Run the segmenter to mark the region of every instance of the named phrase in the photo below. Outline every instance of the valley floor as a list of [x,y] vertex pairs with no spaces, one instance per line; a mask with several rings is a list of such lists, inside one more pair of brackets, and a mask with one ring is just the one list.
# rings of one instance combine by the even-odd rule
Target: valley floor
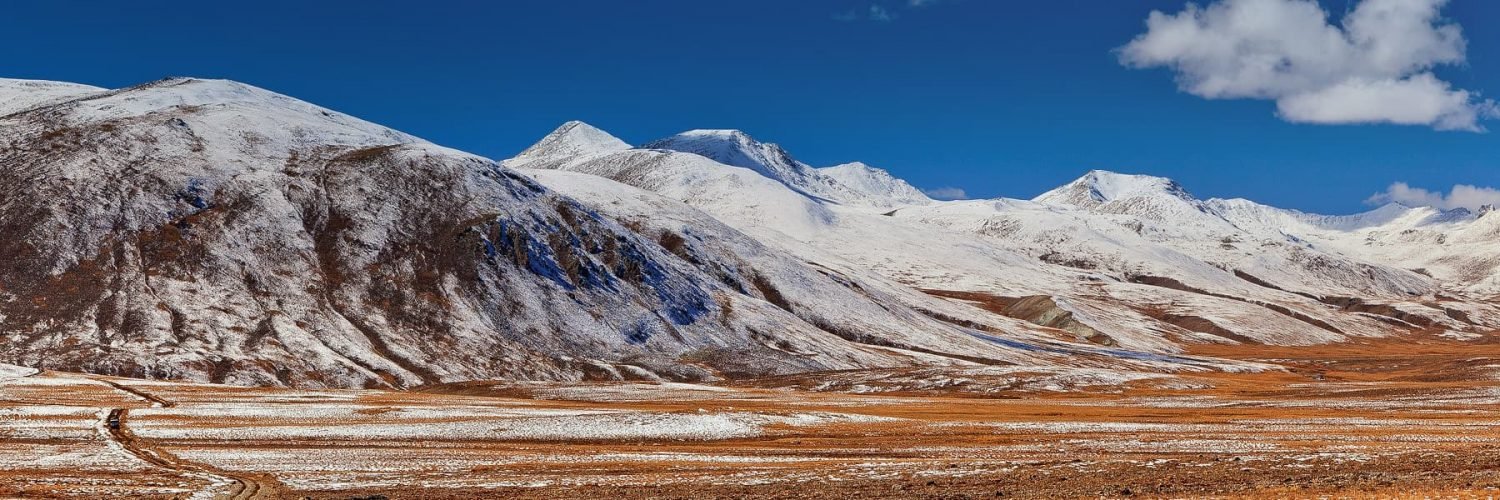
[[382,495],[392,498],[607,498],[1140,497],[1492,496],[1500,493],[1500,386],[1492,379],[1500,363],[1500,346],[1406,341],[1314,348],[1220,347],[1210,354],[1276,362],[1289,370],[1254,374],[1185,374],[1170,384],[1133,382],[1119,387],[1067,392],[1003,392],[981,395],[961,389],[923,393],[851,394],[790,389],[833,374],[717,386],[670,384],[456,384],[409,392],[276,390],[155,382],[50,373],[0,380],[0,497],[343,498]]

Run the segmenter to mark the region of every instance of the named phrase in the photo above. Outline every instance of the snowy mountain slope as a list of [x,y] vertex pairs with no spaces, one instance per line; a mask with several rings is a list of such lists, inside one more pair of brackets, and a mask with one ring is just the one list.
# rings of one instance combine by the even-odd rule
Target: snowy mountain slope
[[643,148],[675,151],[699,155],[723,164],[752,170],[762,176],[779,181],[794,189],[808,195],[836,199],[851,197],[845,187],[818,174],[815,169],[792,158],[786,151],[776,144],[758,142],[747,134],[737,130],[692,130],[645,144]]
[[781,307],[829,331],[869,344],[963,359],[975,357],[1029,366],[1078,367],[1105,367],[1175,371],[1205,368],[1246,369],[1248,365],[1220,360],[1162,356],[1105,348],[1068,338],[1059,338],[1058,332],[922,293],[864,270],[844,265],[836,256],[805,247],[792,254],[751,237],[690,206],[653,193],[592,175],[565,171],[523,170],[541,183],[621,221],[669,235],[683,234],[692,254],[707,248],[716,248],[715,253],[740,256],[742,268],[755,269],[767,285],[782,297]]
[[793,158],[777,144],[760,142],[740,130],[692,130],[646,144],[641,148],[674,151],[702,156],[721,164],[747,169],[767,178],[783,183],[794,191],[812,198],[852,207],[869,207],[877,209],[887,209],[904,205],[931,203],[930,199],[904,181],[891,176],[887,172],[859,163],[854,163],[819,169],[811,167]]
[[[791,188],[747,169],[723,165],[696,154],[657,150],[631,150],[602,155],[582,155],[574,162],[532,158],[530,164],[599,176],[665,196],[701,210],[760,241],[797,257],[850,275],[871,271],[901,283],[934,288],[961,289],[978,286],[1013,295],[1033,295],[1068,287],[1070,271],[1055,272],[1044,269],[1026,257],[964,234],[878,215],[860,207],[847,207],[797,192]],[[507,164],[527,168],[528,163],[517,160]]]
[[[1048,327],[1065,328],[1073,340],[1163,353],[1180,352],[1184,343],[1215,342],[1301,345],[1339,341],[1354,336],[1377,336],[1428,328],[1479,330],[1495,326],[1491,308],[1473,308],[1474,314],[1454,314],[1454,306],[1430,303],[1437,284],[1421,274],[1309,246],[1279,231],[1248,230],[1215,212],[1216,201],[1199,201],[1171,180],[1098,171],[1031,201],[1007,200],[940,202],[877,213],[798,192],[784,185],[756,183],[745,178],[756,173],[667,153],[654,157],[648,169],[635,151],[554,162],[551,167],[599,175],[687,202],[761,241],[807,260],[844,269],[872,271],[896,282]],[[758,199],[792,200],[769,211],[793,205],[790,213],[767,217]],[[792,216],[805,210],[830,214],[809,225]],[[690,195],[704,192],[717,193],[709,199]],[[785,165],[798,163],[783,151]],[[1351,224],[1330,219],[1321,224]]]
[[1101,170],[1093,170],[1076,180],[1037,196],[1033,201],[1049,205],[1064,206],[1086,209],[1095,209],[1112,204],[1133,202],[1169,206],[1176,200],[1191,203],[1194,199],[1176,182],[1165,178],[1140,175],[1129,175]]
[[[1147,240],[1166,246],[1223,269],[1240,271],[1281,288],[1317,295],[1353,294],[1393,299],[1432,294],[1437,285],[1426,277],[1410,271],[1306,245],[1270,224],[1253,223],[1219,212],[1225,204],[1215,201],[1199,201],[1175,182],[1162,178],[1093,171],[1074,182],[1036,198],[1037,202],[1080,210],[1133,230]],[[1344,224],[1355,223],[1328,218],[1318,222],[1324,224]]]
[[[1078,273],[1065,269],[1044,269],[1044,265],[1002,246],[965,234],[845,207],[806,196],[745,169],[714,163],[697,155],[648,151],[631,151],[603,156],[591,156],[563,169],[602,176],[686,202],[771,245],[804,259],[847,272],[872,270],[903,283],[937,289],[983,289],[1009,296],[1068,293]],[[1173,350],[1172,346],[1158,341],[1131,343],[1125,347]],[[796,219],[795,215],[809,212],[827,214],[812,225]],[[784,200],[766,205],[763,200]]]
[[[858,248],[876,253],[888,252],[887,258],[875,257],[871,260],[894,263],[913,258],[928,259],[924,264],[914,264],[913,275],[929,272],[961,280],[970,279],[968,273],[954,273],[955,266],[972,265],[976,269],[1008,268],[1010,273],[1026,273],[1028,258],[1006,250],[972,245],[975,240],[967,235],[944,231],[872,213],[862,207],[849,207],[808,195],[748,169],[718,163],[697,154],[663,150],[631,150],[611,154],[579,156],[575,161],[551,160],[513,161],[508,164],[521,168],[547,168],[591,174],[657,193],[705,211],[736,229],[799,254],[825,247]],[[1058,277],[1047,274],[1014,280],[1027,291],[1035,290],[1024,283],[1052,283]],[[983,281],[988,273],[978,273],[971,279]],[[954,248],[954,253],[943,253],[944,246]],[[896,269],[888,269],[893,274],[901,273]]]
[[514,168],[567,170],[592,174],[658,193],[703,209],[721,218],[734,219],[743,225],[782,231],[797,238],[822,231],[834,221],[835,213],[821,200],[795,191],[784,184],[748,169],[719,164],[700,155],[663,150],[636,149],[616,152],[604,151],[575,156],[514,158],[505,163]]
[[[1172,287],[1194,289],[1291,310],[1342,332],[1378,332],[1390,330],[1386,325],[1369,325],[1369,319],[1390,323],[1390,317],[1347,316],[1343,310],[1327,311],[1328,306],[1350,309],[1344,298],[1359,297],[1362,302],[1380,302],[1403,311],[1394,314],[1423,326],[1440,324],[1459,329],[1481,327],[1452,319],[1445,308],[1426,306],[1440,289],[1440,283],[1407,268],[1330,245],[1313,245],[1287,228],[1292,222],[1306,227],[1335,228],[1388,223],[1401,219],[1386,209],[1362,216],[1324,217],[1265,208],[1251,210],[1242,203],[1219,200],[1199,201],[1171,180],[1095,171],[1034,201],[958,202],[899,210],[894,215],[979,233],[1019,245],[1017,250],[1054,263],[1103,271],[1123,281],[1156,281],[1170,277]],[[1354,324],[1337,326],[1353,318]]]
[[[1150,317],[1142,311],[1155,311],[1169,304],[1191,301],[1203,307],[1197,314],[1214,314],[1231,319],[1217,323],[1234,337],[1282,345],[1338,340],[1348,335],[1365,335],[1388,331],[1387,326],[1376,320],[1340,314],[1313,298],[1256,284],[1227,269],[1202,260],[1182,250],[1154,242],[1112,221],[1032,202],[1006,201],[949,203],[897,211],[892,217],[974,234],[990,245],[1027,256],[1026,264],[1075,273],[1070,281],[1030,283],[1039,292],[1094,312],[1077,319],[1122,345],[1144,349],[1168,349],[1159,333],[1176,330],[1172,322]],[[960,290],[987,291],[1014,298],[1018,294],[986,283],[956,283]],[[989,277],[990,283],[1007,281],[1007,277],[994,271],[966,270],[967,275]],[[1430,311],[1433,316],[1442,317],[1442,311]],[[927,288],[955,285],[929,284]],[[1282,321],[1294,316],[1306,319]]]
[[777,297],[774,302],[788,312],[804,317],[810,322],[871,339],[881,345],[908,344],[932,347],[944,345],[961,346],[961,351],[1009,361],[1036,363],[1035,359],[1021,351],[1005,350],[978,340],[947,324],[897,305],[899,301],[869,276],[856,275],[795,259],[727,226],[705,213],[652,192],[642,190],[593,175],[555,170],[522,170],[544,185],[573,197],[588,206],[617,219],[642,227],[643,233],[659,232],[692,261],[700,260],[696,255],[709,252],[734,256],[739,260],[715,271],[735,287]]
[[[1088,273],[1046,264],[975,235],[838,205],[810,198],[748,170],[718,164],[692,154],[634,150],[602,156],[591,156],[574,164],[541,162],[572,171],[597,175],[686,202],[762,242],[809,261],[847,273],[874,272],[903,284],[925,288],[953,290],[982,290],[1003,296],[1064,295],[1089,278]],[[1138,331],[1139,315],[1129,315],[1120,322],[1100,327],[1120,332],[1121,338],[1142,340],[1124,343],[1123,347],[1175,352],[1175,345],[1128,333]],[[797,218],[796,214],[825,213],[813,225]],[[768,205],[764,200],[783,200]]]
[[0,79],[0,116],[9,115],[51,103],[84,97],[90,95],[105,92],[105,89],[84,85],[59,82],[11,79]]
[[1481,335],[1500,327],[1500,312],[1479,293],[1496,288],[1500,216],[1389,207],[1356,216],[1323,217],[1232,200],[1198,200],[1171,180],[1098,171],[1033,200],[932,201],[901,180],[861,163],[817,170],[739,132],[694,131],[638,149],[582,122],[569,122],[517,157],[498,163],[262,89],[223,80],[169,79],[116,91],[50,82],[0,81],[0,166],[0,236],[0,363],[40,368],[257,385],[402,387],[475,379],[716,379],[838,370],[1000,364],[1069,369],[1149,370],[1260,369],[1257,365],[1181,355],[1197,343],[1305,345],[1403,333]]
[[[960,352],[971,362],[1049,362],[1015,347],[990,347],[961,328],[874,299],[792,259],[746,260],[735,245],[697,245],[686,225],[675,228],[679,242],[656,229],[642,233],[493,162],[254,87],[226,81],[174,79],[47,104],[0,119],[0,184],[18,187],[0,194],[0,253],[8,257],[0,273],[0,362],[50,369],[247,384],[316,387],[396,386],[475,379],[665,378],[690,380],[930,363],[969,363],[942,353]],[[617,145],[577,129],[567,143],[619,149]],[[838,328],[856,312],[881,324]],[[668,153],[622,150],[630,156],[663,157]],[[772,284],[765,291],[754,285],[762,272]],[[744,182],[781,184],[752,174]]]
[[859,161],[835,166],[815,169],[819,174],[833,179],[861,196],[864,202],[881,206],[926,205],[935,202],[924,193],[903,180],[895,177],[885,170],[874,168]]
[[606,132],[580,121],[571,121],[561,126],[534,145],[513,158],[502,162],[503,165],[510,166],[531,164],[539,168],[549,161],[575,162],[585,158],[594,157],[631,149],[630,145]]
[[1230,200],[1208,200],[1212,210],[1239,225],[1283,233],[1314,248],[1324,249],[1432,276],[1434,280],[1453,291],[1469,292],[1485,296],[1500,294],[1500,247],[1494,244],[1500,240],[1500,218],[1489,213],[1477,214],[1462,209],[1445,211],[1427,207],[1408,207],[1396,204],[1389,204],[1368,212],[1347,216],[1325,216],[1275,208],[1240,199]]

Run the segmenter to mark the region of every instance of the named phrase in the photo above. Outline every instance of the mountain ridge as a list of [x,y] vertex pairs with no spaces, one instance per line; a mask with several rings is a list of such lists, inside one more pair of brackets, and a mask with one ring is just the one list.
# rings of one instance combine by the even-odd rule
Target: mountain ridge
[[[1172,352],[1182,348],[1153,335],[1206,335],[1180,325],[1179,315],[1218,314],[1219,318],[1191,324],[1238,338],[1271,343],[1324,343],[1354,336],[1385,336],[1419,323],[1462,330],[1483,329],[1494,321],[1492,306],[1481,306],[1461,316],[1481,323],[1455,322],[1444,309],[1413,302],[1398,307],[1401,319],[1329,308],[1340,297],[1362,297],[1367,301],[1405,304],[1417,297],[1433,297],[1439,288],[1455,285],[1406,268],[1402,262],[1391,262],[1321,242],[1286,223],[1310,218],[1267,206],[1265,213],[1277,217],[1247,225],[1220,200],[1199,200],[1172,179],[1093,171],[1032,201],[1002,199],[934,202],[927,205],[903,205],[884,212],[871,212],[805,195],[803,201],[833,214],[815,226],[798,227],[742,210],[759,199],[783,195],[726,188],[728,199],[683,198],[743,231],[810,257],[826,252],[917,288],[993,294],[1006,303],[1034,295],[1047,296],[1103,339],[1138,349]],[[662,193],[702,192],[740,184],[708,164],[652,173],[650,181],[619,167],[623,160],[607,156],[570,163],[562,169],[592,174]],[[1189,298],[1200,304],[1163,318],[1143,317],[1140,312]],[[958,264],[996,259],[998,269]],[[1072,280],[1103,284],[1106,296]],[[905,249],[911,241],[929,240],[923,250]],[[746,141],[747,133],[711,133]],[[1356,241],[1360,235],[1340,233],[1338,242]],[[799,163],[782,149],[785,163]],[[960,251],[936,251],[944,245]]]
[[404,387],[468,380],[721,380],[834,370],[1012,365],[1061,370],[1179,371],[1268,369],[1255,363],[1187,355],[1196,344],[1311,345],[1399,335],[1479,336],[1500,326],[1500,311],[1482,297],[1496,286],[1498,217],[1446,216],[1422,209],[1379,209],[1351,219],[1328,219],[1243,201],[1197,200],[1171,179],[1094,171],[1035,200],[933,201],[890,173],[860,163],[816,169],[739,131],[694,131],[636,148],[584,122],[568,122],[516,157],[496,162],[273,92],[230,81],[175,78],[117,90],[48,83],[0,83],[0,100],[21,107],[0,119],[0,182],[21,188],[0,194],[0,248],[12,265],[0,269],[0,363],[116,375],[300,387]]
[[[0,194],[0,248],[11,264],[0,269],[0,362],[44,369],[246,385],[403,388],[468,380],[717,380],[833,370],[986,364],[1138,370],[1201,370],[1247,363],[1118,352],[1054,337],[1044,328],[932,297],[864,271],[802,258],[739,232],[660,194],[649,194],[651,214],[630,214],[610,205],[589,206],[499,163],[236,81],[171,79],[59,101],[0,118],[0,182],[21,188]],[[615,165],[643,180],[678,181],[684,176],[724,175],[738,183],[716,192],[686,190],[674,195],[700,201],[755,185],[783,197],[737,207],[748,218],[774,207],[818,230],[840,217],[830,207],[758,174],[687,153],[634,149],[575,123],[534,156]],[[604,186],[574,182],[580,194],[621,201],[614,182],[588,177]]]

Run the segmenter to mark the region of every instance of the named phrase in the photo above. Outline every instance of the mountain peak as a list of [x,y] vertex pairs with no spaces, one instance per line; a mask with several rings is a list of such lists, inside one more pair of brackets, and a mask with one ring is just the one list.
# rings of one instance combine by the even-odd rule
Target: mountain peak
[[560,141],[574,144],[592,146],[608,150],[622,150],[632,148],[629,144],[603,130],[582,121],[574,120],[565,123],[542,140]]
[[57,109],[64,104],[73,126],[102,123],[154,114],[171,114],[187,127],[197,127],[243,138],[242,130],[253,130],[262,136],[256,141],[257,147],[272,148],[270,143],[281,141],[294,142],[325,141],[329,144],[360,146],[376,144],[407,144],[426,143],[421,139],[341,113],[248,84],[229,80],[173,77],[115,90],[68,83],[21,80],[0,80],[0,115],[15,115]]
[[646,144],[643,148],[668,150],[694,154],[708,158],[722,164],[749,169],[795,188],[817,195],[827,194],[815,184],[820,184],[817,173],[809,166],[792,158],[785,150],[776,144],[757,141],[746,133],[738,130],[720,130],[698,129],[684,132]]
[[741,142],[755,142],[753,138],[747,133],[741,130],[733,129],[694,129],[677,134],[677,137],[688,137],[727,140],[731,140]]
[[1118,200],[1146,196],[1168,196],[1184,200],[1193,200],[1192,196],[1175,181],[1162,177],[1134,174],[1125,174],[1104,170],[1092,170],[1074,181],[1036,197],[1034,201],[1056,204],[1080,206],[1089,206],[1100,205]]
[[835,180],[844,186],[864,196],[867,202],[879,205],[902,204],[924,205],[934,202],[931,198],[905,181],[892,175],[888,171],[860,162],[853,162],[839,165],[817,169],[818,173]]
[[819,168],[820,171],[827,172],[843,170],[852,171],[864,171],[889,176],[889,172],[883,169],[877,168],[863,162],[857,161],[826,167]]
[[581,121],[574,120],[565,123],[511,160],[507,160],[506,164],[515,164],[564,159],[573,157],[605,154],[632,149],[629,144],[598,128]]
[[933,201],[916,188],[880,169],[858,162],[825,168],[816,169],[795,159],[777,144],[760,142],[741,130],[695,129],[646,144],[643,148],[668,150],[699,155],[721,164],[748,169],[779,182],[803,194],[817,199],[851,205],[881,207],[928,204]]
[[759,142],[742,130],[697,129],[684,132],[646,144],[645,149],[663,149],[695,154],[707,157],[720,163],[760,171],[774,178],[778,172],[786,172],[810,168],[791,158],[789,154],[777,144]]

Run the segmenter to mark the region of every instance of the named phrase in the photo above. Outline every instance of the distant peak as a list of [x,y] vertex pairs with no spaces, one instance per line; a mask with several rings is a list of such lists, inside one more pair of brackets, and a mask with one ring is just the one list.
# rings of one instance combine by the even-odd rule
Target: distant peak
[[1102,182],[1130,182],[1164,184],[1176,184],[1176,182],[1168,178],[1142,174],[1131,174],[1099,169],[1095,169],[1089,171],[1077,181],[1084,181],[1097,183]]
[[786,154],[778,144],[758,141],[749,134],[741,130],[731,129],[694,129],[675,134],[652,142],[643,147],[651,149],[666,149],[697,153],[706,152],[718,152],[734,150],[763,150],[769,153]]
[[1191,201],[1193,197],[1174,180],[1162,177],[1134,174],[1126,174],[1105,170],[1091,170],[1081,177],[1063,186],[1038,196],[1034,201],[1073,205],[1089,205],[1107,203],[1121,199],[1145,196],[1164,195]]
[[568,131],[577,129],[603,132],[602,130],[587,123],[579,120],[571,120],[564,123],[554,131]]
[[582,121],[573,120],[565,123],[556,129],[549,136],[554,137],[585,138],[606,143],[615,143],[628,149],[628,144],[605,131]]
[[865,163],[856,161],[828,167],[823,167],[815,170],[820,173],[837,178],[847,183],[852,180],[858,178],[877,180],[884,182],[899,182],[905,185],[905,181],[894,176],[887,170],[871,166]]
[[182,85],[194,85],[208,87],[265,92],[269,93],[270,91],[248,84],[232,80],[220,79],[209,79],[181,76],[171,76],[130,87],[130,89],[145,89],[159,87],[170,87]]
[[581,121],[574,120],[566,122],[532,146],[518,155],[517,159],[537,160],[616,152],[631,149],[630,145],[603,130]]
[[745,131],[730,129],[696,129],[679,133],[674,137],[690,137],[705,138],[728,139],[747,141],[754,141]]
[[886,170],[874,167],[862,162],[857,161],[826,167],[820,168],[821,171],[842,170],[861,170],[884,173],[888,175]]
[[894,176],[884,169],[876,168],[862,162],[852,162],[834,166],[816,169],[819,174],[831,178],[860,195],[864,202],[880,206],[909,205],[924,205],[934,202],[931,198],[905,181]]
[[801,178],[810,175],[812,169],[792,158],[786,151],[776,144],[759,142],[743,131],[723,129],[696,129],[683,132],[647,144],[642,148],[668,150],[700,155],[723,164],[755,170],[763,175],[799,186],[803,183]]
[[1131,195],[1152,192],[1165,192],[1177,195],[1186,195],[1185,190],[1176,181],[1164,177],[1136,174],[1126,174],[1104,170],[1092,170],[1083,177],[1082,181],[1099,191],[1107,198],[1111,199]]

